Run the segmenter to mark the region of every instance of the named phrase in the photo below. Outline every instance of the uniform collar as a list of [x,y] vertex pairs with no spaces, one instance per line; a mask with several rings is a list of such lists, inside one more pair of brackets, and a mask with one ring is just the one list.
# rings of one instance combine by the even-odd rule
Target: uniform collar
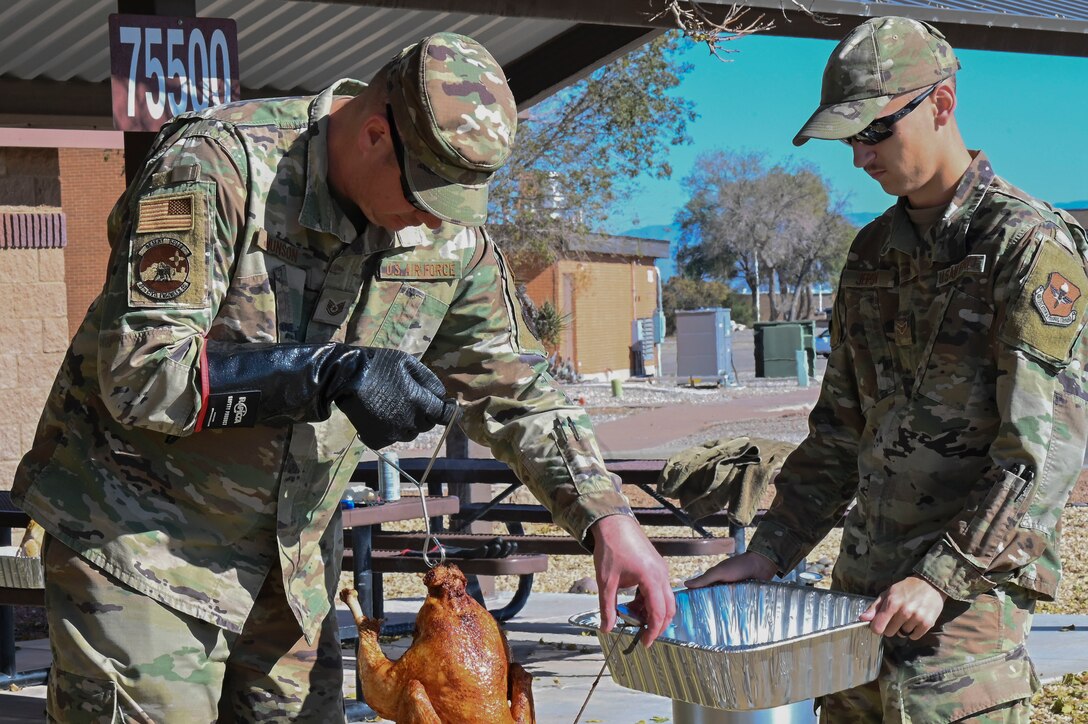
[[921,249],[927,248],[931,250],[931,258],[936,262],[946,263],[959,261],[967,255],[966,240],[968,228],[996,175],[983,151],[970,151],[972,161],[959,182],[952,200],[946,208],[940,220],[920,239],[915,228],[906,212],[907,198],[900,197],[894,209],[889,237],[882,250],[882,255],[893,249],[911,255]]
[[365,89],[366,84],[350,79],[340,79],[313,99],[309,109],[306,181],[304,198],[298,221],[304,227],[320,232],[334,235],[345,243],[351,243],[360,233],[332,196],[327,182],[328,162],[327,140],[328,120],[335,96],[356,96]]

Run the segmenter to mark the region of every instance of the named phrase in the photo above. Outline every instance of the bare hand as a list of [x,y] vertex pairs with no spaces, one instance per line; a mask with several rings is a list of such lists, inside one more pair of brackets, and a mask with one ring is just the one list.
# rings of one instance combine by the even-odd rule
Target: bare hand
[[605,517],[594,523],[591,530],[595,540],[594,561],[597,576],[602,630],[609,631],[615,626],[618,589],[637,585],[644,626],[641,638],[643,644],[648,647],[664,630],[675,615],[676,606],[670,583],[667,565],[648,540],[637,521],[632,516],[616,514]]
[[698,588],[707,586],[717,583],[725,583],[750,579],[769,580],[774,576],[777,570],[777,565],[766,557],[754,552],[746,552],[739,555],[725,559],[698,576],[686,581],[684,585],[690,588]]
[[889,637],[900,635],[916,641],[930,630],[943,610],[947,596],[928,582],[918,576],[911,576],[896,583],[880,594],[874,603],[858,618],[863,621],[870,621],[872,630],[877,634]]

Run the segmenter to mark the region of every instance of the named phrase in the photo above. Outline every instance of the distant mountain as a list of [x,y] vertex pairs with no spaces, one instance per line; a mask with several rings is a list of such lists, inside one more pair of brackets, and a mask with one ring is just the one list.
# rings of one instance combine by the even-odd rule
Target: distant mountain
[[1078,201],[1060,202],[1054,204],[1056,207],[1064,209],[1088,209],[1088,200],[1076,200]]

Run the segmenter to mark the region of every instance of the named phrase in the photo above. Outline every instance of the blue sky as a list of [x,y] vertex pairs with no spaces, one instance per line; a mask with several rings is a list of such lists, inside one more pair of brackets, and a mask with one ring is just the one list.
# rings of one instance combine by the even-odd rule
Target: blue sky
[[[892,201],[870,177],[852,166],[850,150],[841,143],[813,141],[797,149],[790,140],[818,104],[822,69],[836,42],[820,40],[753,36],[730,43],[732,62],[724,63],[711,56],[702,45],[690,47],[684,57],[695,67],[676,91],[694,101],[699,117],[689,128],[693,144],[674,148],[671,158],[674,172],[670,180],[644,179],[633,199],[606,221],[607,230],[618,233],[637,227],[672,223],[674,213],[687,201],[680,181],[688,174],[699,151],[714,148],[767,153],[769,159],[813,162],[835,190],[849,195],[848,210],[855,213],[883,211]],[[968,147],[984,149],[998,174],[1030,193],[1057,204],[1088,198],[1088,59],[964,50],[958,52],[962,67],[958,79],[958,119]]]

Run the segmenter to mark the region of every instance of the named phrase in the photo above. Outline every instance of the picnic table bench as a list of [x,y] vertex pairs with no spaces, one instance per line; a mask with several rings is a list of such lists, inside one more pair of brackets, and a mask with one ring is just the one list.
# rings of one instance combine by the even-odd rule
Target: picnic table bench
[[[477,530],[469,532],[481,522],[500,522],[505,524],[508,532],[499,535],[504,541],[516,543],[518,554],[557,556],[592,554],[589,550],[568,535],[525,535],[524,523],[552,523],[551,513],[543,505],[505,502],[522,484],[506,464],[493,459],[467,458],[439,458],[434,461],[427,482],[429,496],[440,496],[446,491],[460,500],[460,511],[451,517],[448,530],[439,517],[431,518],[431,531],[438,533],[443,545],[470,548],[494,539],[497,533]],[[644,526],[683,526],[694,531],[691,537],[649,535],[650,541],[662,556],[724,556],[743,550],[743,529],[732,525],[725,514],[717,514],[695,521],[671,502],[658,494],[655,487],[664,460],[614,460],[606,462],[608,469],[619,476],[624,483],[635,486],[655,501],[656,506],[640,506],[633,509],[636,519]],[[402,532],[374,531],[373,545],[385,549],[420,549],[427,537],[424,531]],[[380,489],[378,461],[363,461],[354,471],[352,481]],[[517,594],[503,610],[504,620],[516,614],[527,600],[533,577],[521,575]],[[399,460],[399,468],[419,481],[430,462],[429,458],[407,458]],[[507,572],[498,570],[505,558],[479,559],[471,573],[479,575],[502,575]],[[471,592],[479,599],[479,584],[476,575],[469,575]],[[729,528],[729,536],[716,536],[707,529],[713,526]],[[494,496],[492,486],[507,486]]]

